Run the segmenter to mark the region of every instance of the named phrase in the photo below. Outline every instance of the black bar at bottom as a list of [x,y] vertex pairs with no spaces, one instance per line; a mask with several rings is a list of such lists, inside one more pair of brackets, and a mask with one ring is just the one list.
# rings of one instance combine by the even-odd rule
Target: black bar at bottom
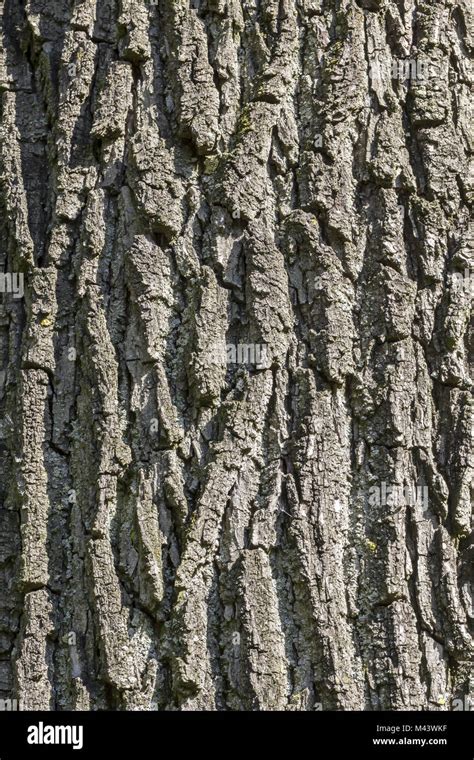
[[207,756],[262,750],[266,752],[275,749],[280,753],[288,748],[292,756],[309,749],[311,758],[345,756],[360,755],[373,757],[454,758],[458,760],[474,760],[473,734],[474,712],[464,712],[188,712],[0,712],[0,760],[16,760],[25,754],[29,757],[97,757],[107,755],[112,760],[132,755],[133,760],[149,755],[154,758],[173,752],[179,760],[182,753],[189,753],[190,758],[201,752]]

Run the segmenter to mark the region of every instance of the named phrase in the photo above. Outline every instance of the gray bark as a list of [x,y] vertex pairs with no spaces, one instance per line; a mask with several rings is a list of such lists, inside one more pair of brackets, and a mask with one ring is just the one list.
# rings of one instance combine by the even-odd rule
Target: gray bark
[[114,0],[0,0],[0,254],[4,276],[0,308],[0,697],[18,699],[23,709],[219,710],[446,709],[473,690],[473,638],[471,501],[472,416],[468,334],[471,294],[473,121],[469,98],[474,20],[471,0]]

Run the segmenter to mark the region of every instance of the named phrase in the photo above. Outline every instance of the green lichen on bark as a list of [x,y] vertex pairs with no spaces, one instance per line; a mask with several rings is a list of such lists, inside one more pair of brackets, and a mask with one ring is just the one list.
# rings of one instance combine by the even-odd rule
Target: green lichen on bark
[[[24,273],[25,298],[0,293],[0,697],[17,698],[24,709],[255,710],[446,710],[455,698],[472,695],[472,413],[469,326],[474,229],[471,221],[473,132],[471,110],[473,9],[469,0],[265,0],[204,0],[149,3],[145,0],[0,0],[0,271]],[[264,364],[216,360],[217,345],[266,346]],[[401,504],[370,498],[385,486],[428,488],[428,501]]]

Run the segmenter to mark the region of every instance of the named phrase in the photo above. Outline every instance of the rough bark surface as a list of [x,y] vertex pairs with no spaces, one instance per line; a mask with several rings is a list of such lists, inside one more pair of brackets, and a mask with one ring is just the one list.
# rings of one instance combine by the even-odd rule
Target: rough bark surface
[[[215,710],[444,709],[473,689],[471,481],[472,415],[468,336],[474,227],[469,220],[474,142],[471,93],[474,16],[469,0],[45,0],[0,0],[0,270],[24,276],[24,294],[0,294],[0,697],[18,699],[23,709]],[[429,499],[410,504],[371,497],[383,484],[424,487]],[[223,360],[215,348],[222,345],[266,346],[265,362]]]

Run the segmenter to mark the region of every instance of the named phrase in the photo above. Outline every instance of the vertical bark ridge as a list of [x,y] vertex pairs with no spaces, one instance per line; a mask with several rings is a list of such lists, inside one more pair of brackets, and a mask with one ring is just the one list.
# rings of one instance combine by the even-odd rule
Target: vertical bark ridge
[[[23,708],[184,710],[443,709],[472,690],[472,420],[469,331],[473,230],[469,215],[473,142],[470,102],[473,13],[469,0],[165,0],[20,0],[0,0],[0,270],[24,276],[24,297],[0,293],[0,465],[1,571],[0,696],[18,698]],[[373,497],[387,487],[427,489],[428,497],[408,504]],[[236,352],[236,362],[221,356],[226,344]],[[239,360],[238,350],[254,351],[252,360]]]

